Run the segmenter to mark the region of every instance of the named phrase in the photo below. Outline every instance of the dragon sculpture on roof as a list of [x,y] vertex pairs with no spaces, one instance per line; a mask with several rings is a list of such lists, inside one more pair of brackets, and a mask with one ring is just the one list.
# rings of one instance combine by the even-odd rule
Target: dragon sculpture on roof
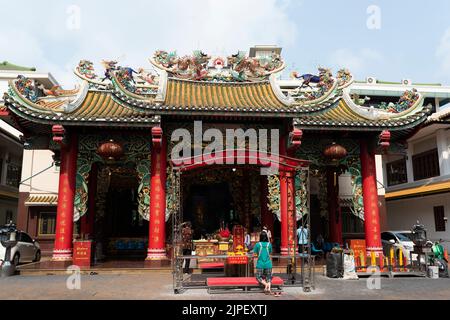
[[158,75],[147,71],[143,68],[138,68],[137,71],[130,67],[121,67],[116,60],[103,60],[99,63],[104,67],[104,77],[100,79],[100,78],[95,72],[94,66],[92,62],[88,60],[81,60],[75,70],[75,74],[84,80],[88,81],[93,87],[102,88],[106,88],[110,87],[112,82],[117,81],[119,85],[123,87],[127,91],[137,94],[147,95],[156,93],[159,80]]
[[211,56],[206,54],[201,51],[194,51],[192,55],[179,57],[175,51],[171,52],[160,50],[155,52],[154,56],[150,61],[157,67],[166,71],[176,78],[188,80],[201,81],[228,82],[252,82],[266,80],[270,74],[280,71],[284,68],[284,64],[278,54],[273,54],[267,57],[248,57],[245,52],[241,51],[226,58],[218,57],[211,58]]
[[291,78],[301,80],[300,86],[290,92],[290,96],[294,99],[295,103],[305,104],[309,104],[324,100],[335,96],[341,94],[343,89],[349,86],[353,81],[353,75],[346,69],[340,69],[336,74],[335,78],[329,68],[319,67],[318,70],[318,74],[300,74],[294,70],[291,74]]

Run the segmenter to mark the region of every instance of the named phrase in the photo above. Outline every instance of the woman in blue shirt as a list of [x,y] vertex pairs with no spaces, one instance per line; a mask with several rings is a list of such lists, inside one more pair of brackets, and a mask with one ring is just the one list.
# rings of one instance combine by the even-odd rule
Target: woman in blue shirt
[[256,267],[256,278],[259,283],[265,287],[264,292],[269,295],[271,290],[272,270],[272,263],[270,255],[272,252],[272,246],[269,240],[266,232],[261,232],[259,242],[254,245],[253,252],[258,257]]

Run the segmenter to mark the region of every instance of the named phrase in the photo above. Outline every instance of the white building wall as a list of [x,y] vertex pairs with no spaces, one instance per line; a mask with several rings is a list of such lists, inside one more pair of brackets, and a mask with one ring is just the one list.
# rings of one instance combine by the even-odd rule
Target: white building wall
[[376,171],[377,189],[378,196],[384,196],[385,194],[385,181],[383,167],[382,155],[376,155],[375,158]]
[[[31,177],[32,178],[22,183],[20,187],[20,192],[27,192],[35,194],[57,194],[58,190],[59,172],[59,168],[54,165],[49,169],[41,173],[39,173],[50,166],[53,162],[52,155],[53,157],[53,152],[46,150],[24,150],[22,177],[22,181]],[[33,175],[37,176],[32,177]]]
[[443,129],[439,129],[438,131],[437,129],[436,136],[437,146],[439,158],[440,174],[443,175],[449,175],[450,173],[450,130]]
[[444,213],[447,218],[450,216],[450,193],[445,193],[441,194],[419,197],[387,201],[388,223],[389,229],[394,230],[410,230],[414,224],[418,221],[426,227],[428,238],[433,241],[441,239],[445,240],[444,247],[450,250],[450,227],[447,221],[446,224],[446,232],[436,232],[433,207],[436,206],[444,206]]

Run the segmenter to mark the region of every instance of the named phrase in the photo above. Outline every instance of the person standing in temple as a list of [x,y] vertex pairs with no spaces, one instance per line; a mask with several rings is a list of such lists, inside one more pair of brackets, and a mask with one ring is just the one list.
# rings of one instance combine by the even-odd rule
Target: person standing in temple
[[[183,224],[182,233],[182,249],[183,255],[190,255],[192,254],[192,250],[193,242],[192,244],[193,236],[193,231],[191,226],[191,222],[187,222]],[[189,273],[190,269],[190,259],[186,257],[185,262],[184,269],[184,273]]]
[[251,239],[251,235],[249,231],[247,229],[244,240],[245,247],[246,247],[248,251],[251,251],[252,249]]
[[272,242],[272,237],[271,232],[265,224],[263,227],[262,233],[263,232],[265,232],[267,234],[268,240],[271,244]]
[[[256,278],[259,283],[264,286],[264,294],[271,294],[272,270],[272,259],[271,261],[272,246],[269,240],[266,232],[261,232],[259,242],[255,244],[253,250],[253,254],[257,256],[256,273]],[[275,293],[276,297],[280,294]]]
[[298,247],[299,253],[304,253],[305,249],[305,248],[308,244],[309,240],[309,233],[308,224],[304,225],[306,226],[304,228],[300,222],[300,225],[297,231]]

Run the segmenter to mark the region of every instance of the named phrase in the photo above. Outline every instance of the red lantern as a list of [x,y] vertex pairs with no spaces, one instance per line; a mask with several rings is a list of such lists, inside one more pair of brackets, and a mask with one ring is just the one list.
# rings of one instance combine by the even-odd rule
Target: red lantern
[[112,139],[109,140],[109,141],[102,144],[98,147],[97,152],[103,159],[113,161],[111,160],[116,160],[120,159],[123,155],[124,154],[123,147]]
[[326,158],[333,162],[336,162],[343,158],[347,155],[347,150],[342,146],[334,142],[332,144],[328,146],[324,149],[323,154]]

